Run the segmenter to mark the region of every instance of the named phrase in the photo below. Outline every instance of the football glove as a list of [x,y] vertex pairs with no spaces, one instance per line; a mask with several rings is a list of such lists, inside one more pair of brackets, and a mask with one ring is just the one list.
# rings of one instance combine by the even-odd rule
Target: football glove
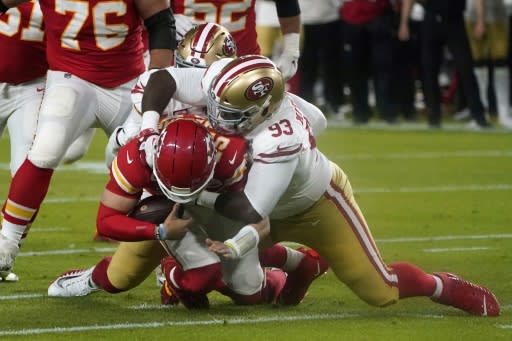
[[286,81],[293,77],[297,71],[298,65],[298,61],[300,54],[300,34],[296,33],[290,33],[283,36],[283,51],[281,55],[277,58],[276,64],[282,73],[284,78]]
[[9,271],[13,266],[16,257],[19,250],[18,242],[7,238],[0,233],[0,271]]
[[180,14],[174,14],[176,29],[176,38],[177,40],[181,40],[186,33],[195,26],[195,25],[189,16],[184,15]]

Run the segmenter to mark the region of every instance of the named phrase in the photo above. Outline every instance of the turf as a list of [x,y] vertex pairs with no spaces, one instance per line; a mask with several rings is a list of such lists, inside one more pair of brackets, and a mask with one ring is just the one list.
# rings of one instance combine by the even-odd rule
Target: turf
[[[113,244],[93,242],[95,216],[99,197],[108,175],[101,165],[106,138],[98,132],[86,157],[77,164],[60,168],[55,174],[46,200],[16,263],[15,269],[20,278],[19,283],[0,283],[0,337],[4,339],[79,340],[84,339],[137,340],[168,339],[255,340],[409,340],[467,340],[512,339],[512,274],[512,134],[496,129],[490,132],[478,132],[455,129],[436,130],[414,129],[360,128],[332,126],[318,140],[319,147],[347,172],[383,257],[388,262],[408,260],[429,271],[451,271],[494,290],[502,305],[502,316],[495,318],[473,317],[455,309],[435,304],[426,298],[407,299],[387,308],[370,307],[356,297],[329,272],[314,283],[303,303],[293,309],[270,306],[244,307],[235,306],[222,296],[211,294],[211,310],[202,312],[188,311],[183,307],[162,308],[159,304],[159,294],[153,276],[130,292],[114,295],[99,293],[88,297],[67,299],[52,299],[45,296],[48,283],[64,270],[90,266],[115,249]],[[9,183],[9,139],[5,135],[0,141],[0,198],[5,199]]]

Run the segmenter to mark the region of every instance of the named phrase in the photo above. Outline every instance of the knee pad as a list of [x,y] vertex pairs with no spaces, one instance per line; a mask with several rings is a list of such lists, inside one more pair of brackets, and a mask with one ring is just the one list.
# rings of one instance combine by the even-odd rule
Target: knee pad
[[57,86],[53,88],[48,89],[44,96],[43,102],[41,106],[38,125],[36,135],[31,149],[28,154],[28,158],[36,167],[55,169],[59,164],[73,137],[73,128],[77,126],[79,122],[74,125],[70,120],[77,100],[77,94],[75,90],[70,88]]

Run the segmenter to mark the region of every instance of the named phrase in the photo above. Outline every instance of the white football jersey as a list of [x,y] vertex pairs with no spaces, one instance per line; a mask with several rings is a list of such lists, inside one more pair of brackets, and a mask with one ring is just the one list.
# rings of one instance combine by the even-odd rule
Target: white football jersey
[[[269,215],[272,219],[280,219],[294,215],[303,211],[313,205],[324,193],[331,179],[331,168],[329,160],[318,150],[307,113],[317,118],[318,108],[311,104],[302,100],[299,107],[296,96],[286,93],[279,110],[246,136],[252,143],[252,157],[254,162],[253,166],[249,171],[248,182],[244,191],[255,209],[263,216]],[[268,187],[269,177],[276,179],[291,177],[287,186],[279,191],[279,186]],[[290,163],[290,167],[285,166],[273,168],[271,172],[260,171],[272,164],[285,164]],[[251,177],[251,172],[259,168],[257,177]],[[276,172],[293,172],[293,174],[280,174]],[[275,196],[273,200],[268,196]]]
[[[331,168],[329,160],[317,149],[314,137],[319,135],[326,127],[326,119],[320,110],[312,104],[290,93],[286,94],[278,111],[245,136],[251,143],[252,150],[251,155],[254,163],[249,172],[247,184],[244,191],[253,206],[263,218],[268,215],[272,218],[284,218],[301,212],[313,205],[324,193],[331,178]],[[208,85],[220,70],[232,59],[227,58],[213,63],[208,69],[166,68],[176,81],[177,89],[174,98],[179,101],[196,105],[206,105]],[[274,184],[273,179],[285,179]],[[270,169],[267,173],[264,168]]]

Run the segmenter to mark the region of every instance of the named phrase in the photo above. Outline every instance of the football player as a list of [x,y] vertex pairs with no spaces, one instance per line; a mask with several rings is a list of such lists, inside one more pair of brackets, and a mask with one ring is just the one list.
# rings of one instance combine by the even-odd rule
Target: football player
[[[37,122],[38,111],[43,97],[45,86],[45,76],[48,69],[48,63],[46,57],[46,43],[43,29],[44,23],[42,13],[38,2],[29,2],[10,9],[0,16],[0,48],[3,52],[3,56],[0,60],[0,109],[0,137],[4,128],[8,127],[11,149],[10,171],[12,177],[25,159],[32,142]],[[95,129],[91,128],[76,139],[67,149],[62,162],[68,164],[80,159],[87,151],[89,144],[92,139]],[[7,278],[18,278],[14,274]]]
[[[65,274],[56,280],[49,288],[49,296],[75,296],[88,294],[94,288],[86,285],[93,272],[104,290],[111,292],[125,291],[140,283],[152,269],[153,264],[147,262],[158,258],[149,256],[161,252],[160,248],[154,249],[151,245],[140,243],[144,251],[139,250],[133,255],[131,251],[138,248],[137,243],[121,244],[112,261],[108,258],[97,265],[94,271],[82,270]],[[201,260],[195,263],[186,259],[187,255],[177,257],[181,265],[169,258],[163,263],[165,272],[169,280],[162,290],[163,302],[171,302],[178,292],[182,302],[188,307],[207,302],[205,292],[209,291],[214,283],[211,276],[220,276],[218,258],[204,251],[204,247],[194,242],[198,237],[186,239],[172,245],[182,245],[172,254],[178,254],[183,250],[198,250],[198,255],[202,255],[210,261]],[[216,24],[202,24],[188,32],[180,43],[176,52],[176,66],[204,68],[217,59],[234,55],[231,36],[225,29]],[[322,274],[326,269],[326,264],[311,250],[298,251],[279,245],[275,245],[261,253],[260,257],[264,265],[282,268],[292,275],[301,277],[303,285],[307,285],[320,275],[318,271],[320,265]],[[242,281],[230,280],[230,287],[240,288],[236,292],[248,292],[253,295],[242,295],[235,298],[238,303],[256,303],[262,294],[256,289],[261,283],[257,271],[251,271],[252,275],[242,277]],[[220,174],[231,175],[230,187],[244,178],[242,172],[234,172],[229,169],[237,170],[235,157],[243,155],[245,146],[240,143],[240,150],[236,149],[225,166],[217,165],[216,169],[225,169]],[[165,108],[165,119],[184,113],[195,113],[204,114],[204,107],[186,105],[172,100]],[[121,228],[114,231],[98,224],[103,233],[120,240],[133,240],[134,236],[126,236]],[[246,274],[237,269],[244,268],[253,269],[255,265],[246,267],[242,261],[236,264],[231,262],[227,271],[236,271],[240,274]],[[218,136],[215,140],[224,153],[229,144],[229,139]],[[141,95],[136,91],[133,96],[135,107],[140,109]],[[144,257],[144,263],[128,260],[147,253],[148,257]],[[278,278],[280,272],[272,272],[266,279],[272,283],[272,278]],[[218,190],[222,190],[222,182],[212,181],[211,185]],[[211,213],[202,226],[213,225]],[[223,232],[231,223],[222,222],[214,225],[223,225]],[[220,235],[217,227],[210,232],[212,236]],[[248,260],[259,267],[257,260],[252,256]],[[204,116],[196,118],[205,124],[206,120]],[[115,285],[110,285],[109,278],[113,278]],[[231,151],[237,143],[231,143]],[[249,279],[256,284],[249,285]],[[195,212],[201,218],[201,212]],[[173,197],[177,202],[182,200]],[[124,264],[136,265],[131,267]],[[197,88],[190,91],[197,92]],[[187,271],[183,271],[183,264]],[[136,125],[141,123],[139,119]],[[186,162],[180,159],[180,163]],[[231,297],[236,294],[232,292]],[[143,90],[142,86],[138,89]]]
[[[260,48],[257,42],[255,0],[234,1],[230,0],[211,0],[198,2],[186,0],[173,0],[171,4],[176,20],[176,30],[178,35],[184,35],[192,26],[205,22],[215,22],[227,28],[235,39],[238,49],[238,55],[259,54]],[[300,54],[299,46],[301,21],[300,16],[300,8],[297,0],[275,0],[277,13],[283,38],[283,49],[277,63],[286,79],[290,78],[296,73]]]
[[[75,3],[50,0],[39,1],[45,21],[46,44],[48,61],[50,69],[47,74],[44,98],[40,106],[35,138],[26,158],[12,179],[7,199],[2,210],[3,220],[0,235],[0,270],[8,270],[12,268],[21,240],[25,237],[28,225],[33,219],[46,195],[54,169],[59,165],[69,144],[91,127],[98,125],[110,135],[114,128],[123,123],[131,109],[130,92],[138,77],[145,70],[141,34],[144,25],[148,31],[151,57],[150,68],[165,67],[171,65],[175,40],[174,20],[167,0],[121,0],[116,2],[99,0]],[[5,12],[8,8],[27,1],[23,0],[1,0],[0,12]]]
[[[285,282],[285,274],[281,271],[271,271],[264,276],[258,260],[258,254],[255,249],[238,260],[236,267],[233,262],[225,262],[222,267],[219,258],[207,249],[205,230],[213,236],[228,235],[240,227],[238,222],[232,222],[208,209],[199,209],[193,205],[190,214],[195,218],[180,218],[178,214],[179,203],[174,206],[169,216],[163,223],[158,225],[126,216],[137,204],[143,188],[154,194],[164,194],[175,202],[185,204],[193,201],[205,187],[215,191],[236,190],[244,183],[247,166],[246,143],[243,138],[222,136],[207,126],[208,122],[205,117],[186,115],[172,119],[159,135],[148,135],[132,140],[121,148],[111,167],[111,176],[102,196],[96,223],[101,234],[117,240],[130,242],[120,244],[113,257],[106,257],[95,266],[87,270],[73,271],[63,274],[50,285],[47,295],[64,297],[86,295],[99,289],[112,293],[128,290],[141,283],[160,262],[168,250],[178,262],[167,263],[166,272],[169,282],[166,287],[188,308],[206,308],[209,304],[206,294],[215,289],[227,294],[240,304],[258,303],[275,300]],[[258,230],[268,228],[268,220],[254,226]]]
[[[222,215],[248,224],[235,237],[222,244],[210,242],[212,249],[222,255],[227,251],[237,255],[240,247],[235,240],[243,240],[245,250],[249,240],[255,245],[259,242],[251,225],[269,217],[271,223],[270,236],[273,242],[292,241],[312,247],[327,260],[337,277],[365,302],[374,306],[384,307],[408,297],[423,296],[429,297],[435,302],[455,307],[476,315],[496,316],[500,314],[500,305],[493,293],[483,287],[446,272],[428,273],[408,262],[388,264],[384,263],[361,210],[356,201],[348,177],[340,167],[328,159],[317,147],[306,113],[318,108],[284,91],[284,78],[273,62],[263,56],[244,56],[232,60],[224,59],[214,63],[203,73],[168,68],[154,73],[147,84],[142,109],[161,112],[163,108],[159,104],[172,96],[181,101],[195,103],[208,102],[208,118],[214,128],[223,134],[243,136],[250,141],[252,165],[248,173],[248,179],[243,191],[219,193],[202,191],[197,200],[198,205],[213,208]],[[288,277],[279,299],[282,304],[293,305],[301,301],[305,293],[292,275]],[[188,98],[175,87],[194,86],[204,89],[203,99]]]

